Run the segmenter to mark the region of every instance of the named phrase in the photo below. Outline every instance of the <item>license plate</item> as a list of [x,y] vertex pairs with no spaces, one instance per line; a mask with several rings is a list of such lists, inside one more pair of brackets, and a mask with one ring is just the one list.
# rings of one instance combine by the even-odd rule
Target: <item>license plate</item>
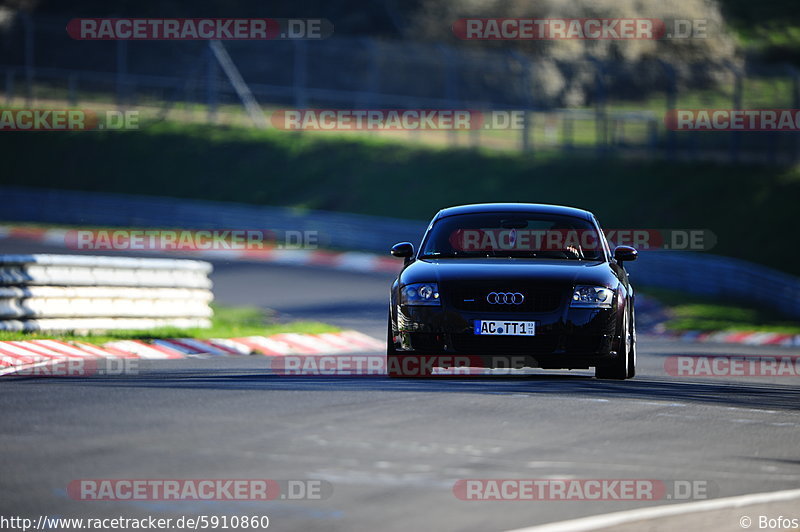
[[515,321],[493,320],[475,320],[474,325],[474,335],[501,335],[524,336],[535,336],[535,322],[531,321]]

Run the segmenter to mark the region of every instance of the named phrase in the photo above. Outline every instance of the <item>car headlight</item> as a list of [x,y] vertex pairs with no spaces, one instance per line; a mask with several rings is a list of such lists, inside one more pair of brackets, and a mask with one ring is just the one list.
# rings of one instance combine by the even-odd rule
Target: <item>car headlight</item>
[[400,305],[440,305],[438,285],[435,283],[413,283],[403,287],[400,292]]
[[571,302],[571,307],[586,308],[611,308],[614,296],[614,291],[605,287],[593,286],[577,286],[573,294]]

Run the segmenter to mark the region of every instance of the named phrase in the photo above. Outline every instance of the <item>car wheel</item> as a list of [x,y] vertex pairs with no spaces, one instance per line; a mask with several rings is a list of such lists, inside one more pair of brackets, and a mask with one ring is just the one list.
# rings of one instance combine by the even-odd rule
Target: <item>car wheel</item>
[[432,371],[428,371],[427,367],[420,363],[425,357],[419,355],[420,361],[414,361],[410,366],[403,362],[410,362],[406,358],[415,356],[412,354],[399,354],[396,348],[390,317],[388,324],[387,331],[387,342],[386,361],[387,375],[391,378],[423,378],[432,376]]
[[631,306],[630,319],[630,325],[629,329],[630,333],[630,340],[628,358],[628,365],[627,378],[633,378],[636,374],[637,352],[636,344],[637,344],[636,328],[635,315],[635,310]]
[[396,349],[392,327],[391,318],[391,314],[389,317],[387,329],[387,338],[386,361],[387,375],[392,378],[400,377],[398,369],[400,366],[400,361]]
[[397,354],[394,338],[392,327],[391,318],[390,316],[388,320],[387,331],[387,351],[386,349],[387,356]]
[[629,319],[629,313],[626,311],[623,316],[623,324],[621,337],[622,341],[616,359],[608,364],[596,367],[595,372],[595,378],[602,379],[623,380],[629,377],[629,366],[631,350],[631,335]]

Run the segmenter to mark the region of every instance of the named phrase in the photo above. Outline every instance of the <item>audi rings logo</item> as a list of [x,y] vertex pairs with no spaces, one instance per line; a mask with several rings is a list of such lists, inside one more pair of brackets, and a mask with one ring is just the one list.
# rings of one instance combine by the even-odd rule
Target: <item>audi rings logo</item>
[[486,299],[489,304],[509,304],[519,305],[523,303],[525,298],[524,295],[518,292],[491,292],[487,295]]

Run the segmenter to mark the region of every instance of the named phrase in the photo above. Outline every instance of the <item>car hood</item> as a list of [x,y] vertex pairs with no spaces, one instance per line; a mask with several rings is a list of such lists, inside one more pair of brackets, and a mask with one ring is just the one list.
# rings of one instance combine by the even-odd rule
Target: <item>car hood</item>
[[609,263],[542,259],[522,259],[488,258],[460,259],[430,259],[418,260],[409,265],[401,274],[400,281],[402,285],[418,282],[437,282],[445,285],[458,284],[462,282],[497,281],[512,281],[549,283],[563,285],[591,284],[600,286],[615,287],[618,281],[611,269]]

